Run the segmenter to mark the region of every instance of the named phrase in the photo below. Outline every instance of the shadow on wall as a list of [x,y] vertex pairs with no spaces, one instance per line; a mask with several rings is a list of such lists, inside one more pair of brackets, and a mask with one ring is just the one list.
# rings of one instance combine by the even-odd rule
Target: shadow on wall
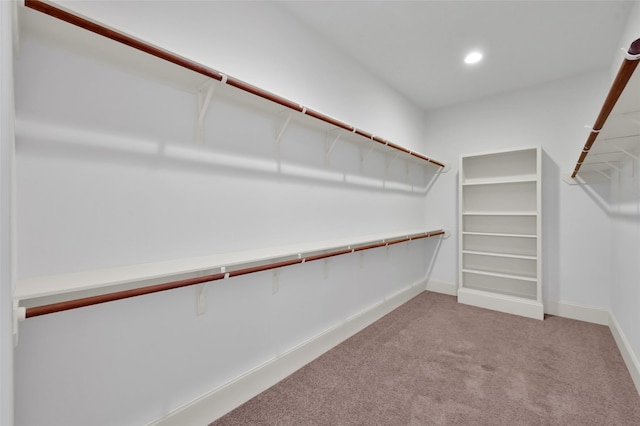
[[[363,147],[343,143],[343,147],[334,148],[333,157],[344,156],[341,161],[332,160],[333,165],[318,165],[310,164],[309,158],[313,156],[323,159],[326,154],[309,149],[309,154],[300,154],[288,159],[259,156],[224,151],[220,145],[200,145],[149,139],[142,137],[115,134],[97,130],[89,130],[31,122],[18,121],[17,150],[20,155],[28,155],[54,157],[84,161],[108,162],[146,169],[157,169],[162,168],[191,173],[238,175],[245,178],[268,179],[273,178],[336,186],[343,186],[366,190],[407,194],[421,197],[426,195],[441,172],[441,168],[428,164],[423,165],[374,150],[365,151]],[[288,148],[282,146],[282,157]],[[310,139],[318,139],[318,135],[312,135]]]
[[599,183],[595,183],[581,184],[579,186],[585,193],[594,203],[601,210],[608,215],[612,214],[611,202],[611,198],[610,182]]
[[[638,171],[640,160],[634,159],[630,159],[624,163],[614,175],[606,187],[610,191],[609,206],[608,212],[612,217],[629,222],[636,222],[640,221],[640,175]],[[637,155],[639,150],[634,153]]]
[[438,254],[442,245],[443,237],[436,238],[431,238],[427,239],[425,255],[426,271],[424,280],[427,284],[431,278],[431,277]]
[[560,190],[559,186],[563,184],[560,175],[560,170],[558,166],[546,152],[542,149],[542,195],[543,199],[542,206],[542,233],[543,239],[542,258],[543,266],[542,270],[543,280],[543,299],[548,299],[550,295],[551,299],[557,299],[557,295],[551,295],[550,294],[550,289],[558,289],[561,264],[560,263],[558,250],[560,246],[560,214],[559,210],[560,204]]
[[[64,155],[67,159],[82,155],[84,161],[116,162],[136,167],[145,166],[181,169],[188,172],[252,175],[259,179],[274,177],[381,191],[387,191],[424,196],[440,167],[371,140],[277,105],[224,84],[216,84],[215,94],[205,112],[195,108],[196,94],[159,83],[110,65],[28,43],[18,64],[17,83],[18,150],[34,154],[39,150],[47,149],[42,155]],[[49,69],[47,73],[37,72],[43,67]],[[74,148],[65,150],[64,144]]]

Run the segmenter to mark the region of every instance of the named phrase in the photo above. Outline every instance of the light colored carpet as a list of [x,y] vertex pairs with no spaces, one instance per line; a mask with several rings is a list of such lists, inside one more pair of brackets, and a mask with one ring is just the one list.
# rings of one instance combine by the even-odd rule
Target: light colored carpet
[[640,425],[640,399],[608,327],[551,316],[539,321],[458,304],[455,297],[425,292],[245,404],[215,422],[211,426],[242,425],[574,425]]

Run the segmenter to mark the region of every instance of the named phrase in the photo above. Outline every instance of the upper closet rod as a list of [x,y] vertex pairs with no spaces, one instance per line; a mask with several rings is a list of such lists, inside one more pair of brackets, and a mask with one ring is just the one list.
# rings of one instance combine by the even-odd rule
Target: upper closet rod
[[446,234],[443,230],[429,232],[365,245],[334,250],[324,253],[269,263],[261,265],[243,268],[226,272],[221,272],[204,276],[186,279],[144,287],[120,291],[44,305],[26,308],[26,318],[44,315],[113,301],[169,290],[225,279],[232,277],[289,266],[355,252],[426,238],[438,236]]
[[640,39],[636,39],[630,46],[627,53],[627,57],[623,61],[614,80],[599,114],[593,126],[590,134],[580,155],[575,168],[570,178],[575,178],[590,149],[595,141],[599,133],[627,84],[630,78],[637,66],[640,58]]
[[165,50],[133,37],[67,11],[41,0],[25,0],[25,6],[82,28],[149,54],[232,86],[239,89],[310,116],[340,128],[357,134],[378,143],[403,152],[417,158],[444,168],[444,164],[379,137],[354,127],[331,117],[259,88],[210,68],[181,56]]

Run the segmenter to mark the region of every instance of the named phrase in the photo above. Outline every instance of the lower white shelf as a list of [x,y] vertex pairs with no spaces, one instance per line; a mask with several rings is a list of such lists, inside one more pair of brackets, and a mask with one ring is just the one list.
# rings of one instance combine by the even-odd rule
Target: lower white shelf
[[462,272],[464,273],[484,275],[487,276],[501,278],[517,280],[526,281],[537,283],[536,277],[533,277],[518,275],[501,273],[497,272],[486,271],[475,269],[463,269]]
[[397,242],[406,238],[421,238],[442,231],[438,229],[410,230],[333,240],[274,247],[240,252],[224,253],[208,256],[118,267],[56,275],[30,277],[17,280],[14,292],[14,300],[19,301],[21,306],[28,307],[121,291],[145,287],[174,281],[201,277],[216,273],[222,273],[240,269],[279,262],[292,259],[305,259],[311,256],[348,249],[355,250],[377,244]]
[[506,233],[501,233],[481,232],[462,232],[463,235],[483,236],[496,237],[519,238],[532,238],[534,239],[538,237],[532,234],[528,234]]
[[531,216],[535,217],[538,213],[535,211],[527,211],[515,210],[511,211],[485,210],[479,210],[475,211],[464,211],[461,215],[468,216]]
[[540,320],[544,319],[544,308],[541,302],[524,298],[469,288],[460,288],[458,291],[458,302],[479,307],[498,311],[511,314],[518,315]]
[[463,270],[461,289],[470,289],[487,292],[487,293],[521,298],[528,300],[538,300],[538,284],[535,279],[527,278],[523,278],[519,276],[504,274],[489,273],[475,270]]
[[530,260],[537,260],[537,256],[525,255],[515,254],[503,253],[499,253],[483,251],[463,250],[462,253],[464,254],[468,254],[484,256],[498,257],[507,258],[519,259]]

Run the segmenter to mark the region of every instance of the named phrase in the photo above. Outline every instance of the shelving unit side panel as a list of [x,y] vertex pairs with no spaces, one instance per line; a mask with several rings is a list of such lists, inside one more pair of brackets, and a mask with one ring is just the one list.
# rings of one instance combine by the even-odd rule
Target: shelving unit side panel
[[465,179],[464,158],[462,155],[459,159],[458,188],[458,206],[459,210],[458,219],[458,290],[463,288],[463,278],[462,267],[461,267],[463,259],[462,251],[463,243],[463,233],[465,230],[465,218],[462,213],[464,211],[463,198],[463,183]]
[[536,196],[537,210],[536,222],[537,236],[536,240],[537,242],[537,275],[538,279],[537,294],[537,301],[542,304],[542,225],[542,153],[542,149],[538,148],[536,151],[536,160],[537,180],[539,183],[537,186]]

